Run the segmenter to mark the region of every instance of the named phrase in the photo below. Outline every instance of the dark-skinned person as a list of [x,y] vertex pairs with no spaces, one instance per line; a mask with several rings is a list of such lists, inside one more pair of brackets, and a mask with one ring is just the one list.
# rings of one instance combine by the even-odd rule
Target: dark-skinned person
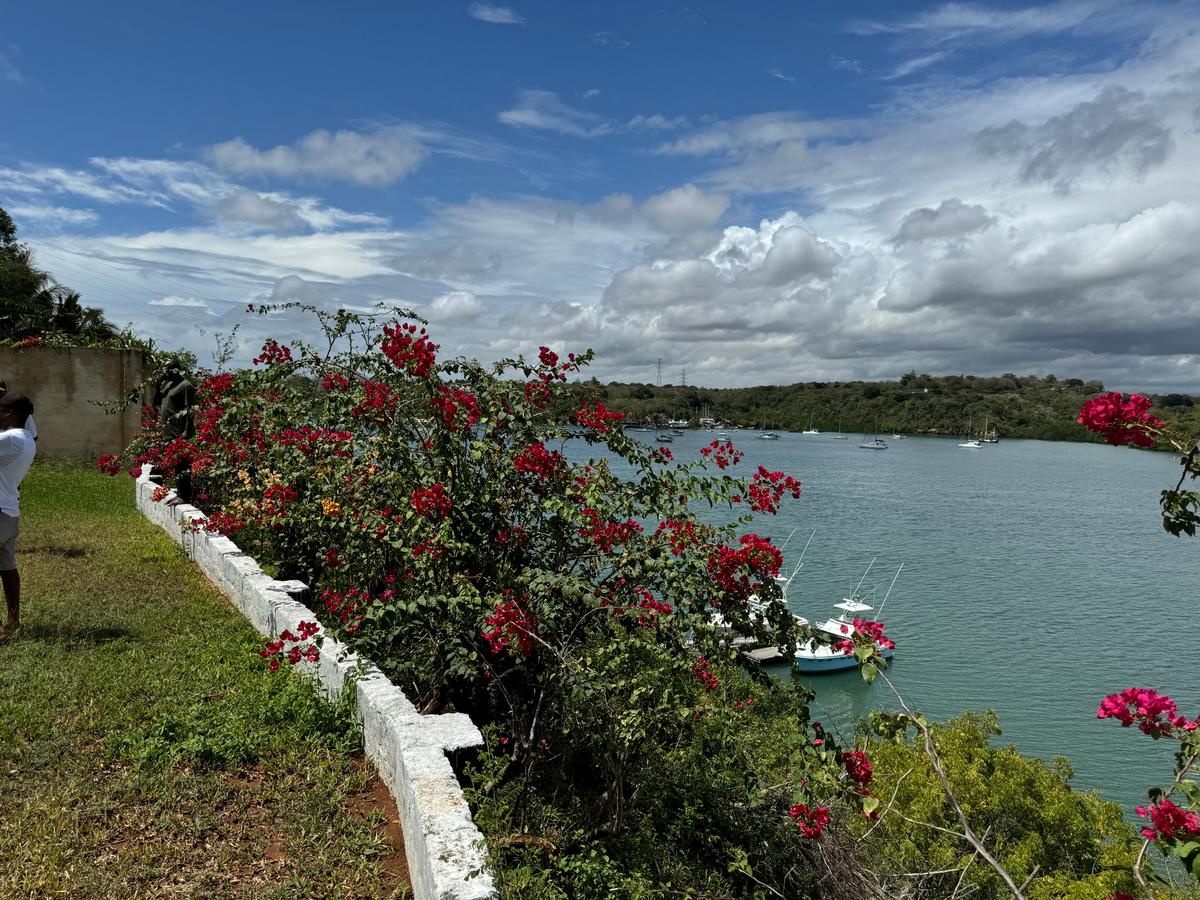
[[6,602],[7,616],[4,625],[0,629],[0,642],[6,641],[21,628],[20,613],[20,580],[16,559],[16,547],[19,530],[20,504],[20,483],[31,466],[36,450],[35,441],[25,426],[34,409],[31,399],[23,395],[6,393],[0,400],[0,577]]

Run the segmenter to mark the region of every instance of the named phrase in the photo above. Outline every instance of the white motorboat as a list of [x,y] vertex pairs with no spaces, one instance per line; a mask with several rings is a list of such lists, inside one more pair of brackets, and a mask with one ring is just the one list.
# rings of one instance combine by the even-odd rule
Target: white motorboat
[[768,431],[759,434],[758,437],[761,440],[779,440],[779,435],[774,432]]
[[656,436],[656,441],[659,443],[670,443],[674,440],[671,434],[659,432]]
[[969,449],[983,449],[983,442],[978,439],[971,439],[956,445],[960,448]]
[[[833,646],[818,643],[815,639],[810,638],[796,649],[794,656],[794,665],[797,671],[809,674],[830,672],[856,668],[859,662],[852,653],[848,654],[842,650],[835,650]],[[835,618],[830,618],[816,627],[821,631],[840,639],[851,638],[856,631],[853,619],[865,620],[864,614],[875,609],[872,605],[862,602],[859,591],[875,560],[873,560],[849,597],[834,605],[841,613]],[[879,607],[881,611],[903,567],[901,563]],[[877,644],[880,657],[890,659],[894,652],[892,648]]]

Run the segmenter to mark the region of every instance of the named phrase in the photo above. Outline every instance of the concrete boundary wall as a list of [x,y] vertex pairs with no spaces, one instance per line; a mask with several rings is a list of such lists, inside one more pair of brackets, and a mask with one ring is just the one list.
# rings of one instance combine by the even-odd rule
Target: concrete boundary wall
[[[493,900],[497,897],[483,848],[483,837],[474,822],[446,752],[483,745],[480,732],[465,714],[423,715],[375,666],[354,654],[332,636],[324,635],[319,662],[300,664],[319,680],[327,694],[336,697],[353,677],[358,715],[363,725],[364,749],[395,798],[401,821],[415,900]],[[171,536],[263,635],[276,638],[283,630],[297,631],[300,621],[316,621],[314,613],[301,601],[309,591],[302,582],[273,580],[228,537],[188,529],[193,520],[205,516],[197,507],[178,502],[173,490],[160,503],[152,500],[156,486],[145,473],[137,481],[136,503],[141,513]]]

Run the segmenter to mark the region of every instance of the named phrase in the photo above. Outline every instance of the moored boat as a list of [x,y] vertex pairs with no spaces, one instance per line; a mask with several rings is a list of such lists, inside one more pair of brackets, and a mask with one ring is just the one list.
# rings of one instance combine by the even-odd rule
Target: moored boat
[[[809,674],[831,672],[857,668],[858,662],[854,655],[825,644],[818,643],[813,637],[797,647],[794,656],[794,667],[799,672]],[[815,627],[820,631],[841,639],[851,638],[857,630],[853,620],[864,621],[863,614],[872,611],[875,607],[860,600],[858,591],[874,563],[873,559],[862,578],[849,596],[833,606],[841,612],[836,618],[832,617]],[[876,642],[880,657],[890,660],[894,653],[893,648]],[[901,563],[880,605],[881,611],[903,567]]]

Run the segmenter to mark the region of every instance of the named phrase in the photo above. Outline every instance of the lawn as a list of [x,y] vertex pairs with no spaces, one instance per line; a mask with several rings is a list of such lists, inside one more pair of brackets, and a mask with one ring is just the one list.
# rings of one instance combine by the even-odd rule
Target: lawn
[[18,560],[23,586],[23,631],[0,647],[0,897],[407,897],[407,874],[391,799],[359,752],[360,740],[347,709],[318,701],[312,689],[289,670],[271,675],[257,653],[263,642],[169,539],[141,517],[134,506],[132,478],[108,478],[84,466],[38,462],[24,480]]

